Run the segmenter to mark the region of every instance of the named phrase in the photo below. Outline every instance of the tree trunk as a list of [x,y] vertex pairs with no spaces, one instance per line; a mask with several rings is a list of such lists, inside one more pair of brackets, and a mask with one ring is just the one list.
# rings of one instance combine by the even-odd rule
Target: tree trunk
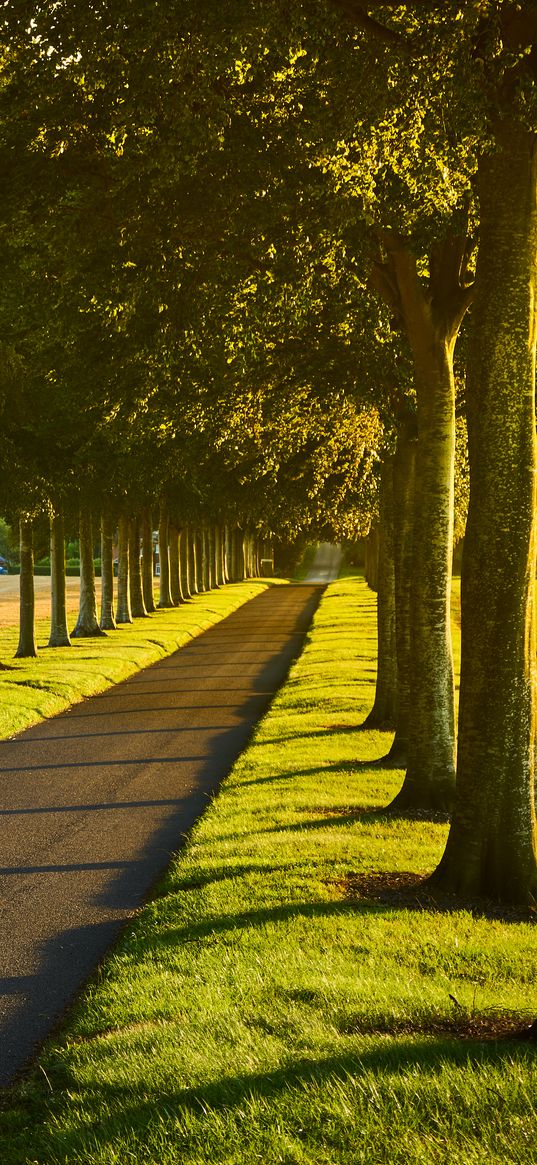
[[128,522],[128,545],[131,613],[133,618],[142,618],[147,616],[147,611],[145,607],[143,592],[140,538],[140,521],[138,517],[134,517]]
[[247,563],[246,558],[245,535],[241,528],[237,528],[235,535],[236,565],[236,581],[244,581],[247,576]]
[[223,543],[223,532],[221,526],[214,525],[214,560],[215,564],[214,573],[214,584],[216,588],[221,587],[224,583]]
[[84,638],[104,636],[105,632],[100,629],[97,617],[97,612],[94,563],[93,558],[93,535],[91,514],[81,509],[79,523],[80,561],[80,599],[77,623],[71,634],[71,638]]
[[467,386],[470,477],[470,503],[462,566],[462,644],[457,791],[455,808],[446,850],[433,880],[445,889],[466,895],[484,894],[507,902],[536,905],[537,897],[537,857],[534,793],[535,734],[535,637],[534,592],[536,568],[536,508],[535,367],[537,280],[537,137],[515,123],[502,123],[498,128],[496,151],[483,157],[479,168],[480,240]]
[[416,462],[410,631],[412,648],[410,672],[410,709],[407,771],[403,787],[391,806],[395,809],[446,810],[451,806],[455,788],[454,685],[450,619],[454,502],[455,401],[453,354],[457,334],[472,297],[472,287],[466,283],[469,249],[465,235],[449,234],[430,250],[428,286],[423,282],[407,240],[390,231],[379,233],[387,258],[376,266],[373,281],[399,316],[407,334],[413,357],[417,406],[418,439]]
[[198,538],[196,529],[189,525],[190,576],[190,588],[193,595],[199,593],[199,569]]
[[245,568],[245,575],[246,579],[250,579],[253,575],[252,556],[252,537],[249,531],[243,535],[243,549]]
[[169,532],[169,520],[165,504],[161,502],[159,518],[159,562],[160,566],[159,585],[159,598],[158,607],[167,609],[174,606],[170,589],[170,573],[168,536]]
[[207,572],[208,584],[208,589],[211,590],[215,588],[216,584],[216,552],[215,529],[214,525],[210,524],[207,528],[207,562],[208,568]]
[[179,544],[180,564],[181,589],[184,601],[190,599],[192,594],[190,577],[191,569],[191,553],[190,549],[191,533],[189,524],[185,524]]
[[174,524],[170,522],[168,534],[169,538],[170,587],[170,591],[173,604],[176,606],[180,605],[184,600],[181,583],[180,554],[180,543],[182,536],[182,531]]
[[234,527],[230,529],[228,527],[228,552],[227,557],[228,563],[229,581],[234,583],[238,581],[237,543],[237,531]]
[[377,583],[377,633],[378,645],[376,691],[373,707],[363,724],[366,728],[394,729],[397,721],[397,667],[394,545],[393,483],[394,473],[393,456],[385,459],[382,468],[379,495],[378,558]]
[[394,766],[403,767],[407,765],[410,706],[410,674],[411,658],[410,613],[412,585],[412,563],[415,469],[417,438],[415,418],[404,422],[399,432],[394,462],[394,545],[397,675],[397,720],[395,737],[386,759]]
[[198,577],[198,587],[201,592],[205,592],[208,590],[207,575],[207,536],[205,526],[202,526],[198,536],[198,542],[200,551],[198,559],[199,564]]
[[404,784],[394,803],[397,808],[447,810],[451,807],[455,784],[455,755],[454,684],[450,615],[453,543],[455,395],[451,347],[440,338],[428,354],[430,364],[418,393],[418,438],[416,457],[410,620],[411,653],[410,658],[410,708],[407,771]]
[[378,589],[378,529],[376,525],[371,527],[366,539],[365,554],[365,580],[370,589],[376,593]]
[[114,612],[113,551],[113,544],[114,530],[112,520],[108,514],[103,513],[101,517],[101,607],[100,626],[102,630],[112,630],[116,628]]
[[212,549],[211,526],[206,526],[203,531],[204,539],[205,571],[205,586],[207,591],[212,590]]
[[145,508],[142,515],[142,540],[143,548],[142,571],[142,582],[144,605],[147,613],[153,613],[156,609],[153,588],[153,576],[154,572],[153,559],[153,535],[151,514],[148,508]]
[[50,633],[48,647],[70,646],[70,638],[67,625],[66,598],[66,583],[65,538],[63,513],[58,512],[51,518],[50,529],[51,599],[51,620]]
[[35,637],[35,601],[34,578],[33,528],[31,522],[21,519],[19,528],[20,532],[20,631],[18,647],[14,658],[30,658],[37,656],[37,647]]
[[119,517],[118,526],[118,575],[116,620],[117,624],[132,624],[132,618],[130,598],[128,525],[128,519],[123,515]]
[[223,539],[222,544],[223,574],[223,582],[227,584],[232,581],[230,557],[230,550],[231,544],[229,526],[227,525],[223,528],[222,535]]

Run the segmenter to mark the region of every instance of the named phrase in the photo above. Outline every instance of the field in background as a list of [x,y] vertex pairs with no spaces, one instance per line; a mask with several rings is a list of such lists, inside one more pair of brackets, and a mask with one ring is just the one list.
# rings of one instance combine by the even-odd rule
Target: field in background
[[[4,627],[18,625],[19,617],[19,591],[20,581],[18,575],[1,575],[0,580],[0,627]],[[43,619],[50,617],[50,577],[42,576],[36,576],[34,580],[36,599],[36,618]],[[67,604],[67,612],[76,612],[78,608],[79,590],[79,578],[66,578]]]

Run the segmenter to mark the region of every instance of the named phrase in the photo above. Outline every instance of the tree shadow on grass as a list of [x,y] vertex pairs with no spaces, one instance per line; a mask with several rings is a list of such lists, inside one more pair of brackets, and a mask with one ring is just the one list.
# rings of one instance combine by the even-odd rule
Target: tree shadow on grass
[[296,863],[284,863],[273,865],[260,863],[258,864],[240,864],[223,866],[217,869],[195,872],[191,875],[175,877],[171,875],[169,884],[149,896],[149,901],[168,897],[174,893],[201,889],[214,884],[252,875],[256,875],[263,878],[270,874],[288,872],[291,864],[293,871],[299,868],[310,868],[311,863],[306,862]]
[[343,880],[334,880],[331,885],[347,896],[336,900],[293,903],[208,917],[181,927],[169,927],[164,934],[141,939],[151,950],[173,948],[178,944],[213,942],[217,936],[224,934],[238,935],[246,930],[290,924],[299,920],[306,922],[340,917],[408,912],[456,913],[465,910],[508,923],[516,923],[530,920],[528,914],[483,901],[471,903],[460,900],[454,896],[433,898],[426,890],[426,879],[421,875],[404,871],[389,871],[378,874],[351,875]]
[[355,903],[357,909],[362,909],[364,902],[376,902],[385,909],[405,910],[446,914],[464,911],[476,917],[508,923],[529,923],[535,925],[537,918],[531,909],[508,904],[482,897],[465,898],[439,890],[432,882],[430,877],[411,871],[397,870],[350,874],[338,884],[349,900]]
[[[321,816],[305,820],[300,820],[277,828],[269,827],[259,832],[275,832],[279,833],[313,831],[325,829],[333,829],[339,826],[346,828],[357,824],[378,825],[380,821],[389,824],[393,824],[393,815],[385,808],[374,806],[359,806],[333,807],[328,806],[316,810]],[[437,814],[438,821],[443,823],[447,819],[443,815]],[[409,816],[407,820],[419,820]],[[429,815],[428,820],[432,820]]]
[[[56,1118],[41,1135],[35,1129],[35,1161],[83,1159],[90,1140],[93,1152],[97,1144],[103,1149],[125,1135],[147,1149],[153,1130],[169,1123],[171,1131],[183,1113],[208,1121],[212,1113],[222,1114],[241,1123],[244,1119],[243,1104],[270,1102],[293,1092],[304,1097],[304,1105],[311,1104],[311,1090],[326,1085],[352,1086],[355,1080],[363,1080],[366,1073],[374,1078],[375,1096],[381,1095],[384,1081],[389,1095],[405,1073],[434,1077],[450,1066],[454,1069],[497,1067],[506,1062],[535,1063],[535,1045],[511,1040],[465,1040],[417,1035],[413,1038],[397,1036],[392,1039],[374,1030],[369,1034],[376,1038],[372,1046],[349,1050],[321,1058],[301,1057],[269,1072],[231,1074],[195,1087],[173,1086],[171,1075],[165,1083],[160,1075],[152,1086],[150,1078],[123,1084],[103,1083],[84,1092],[85,1118],[77,1130],[70,1121],[65,1131],[59,1125],[63,1105],[62,1094],[77,1093],[81,1086],[66,1062],[52,1056],[45,1059],[46,1078],[34,1077],[35,1087],[47,1100],[47,1107]],[[323,1140],[322,1128],[319,1122],[319,1142]]]
[[287,781],[306,776],[328,776],[332,774],[346,773],[352,775],[359,771],[370,769],[374,772],[380,767],[374,762],[343,760],[327,765],[320,763],[311,767],[298,769],[292,768],[285,772],[276,773],[269,776],[257,777],[250,780],[239,780],[235,783],[239,788],[259,785],[276,783],[280,781]]

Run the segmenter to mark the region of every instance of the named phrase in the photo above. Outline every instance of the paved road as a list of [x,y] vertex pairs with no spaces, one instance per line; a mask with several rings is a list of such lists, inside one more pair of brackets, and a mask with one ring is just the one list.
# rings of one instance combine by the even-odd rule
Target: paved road
[[2,847],[0,882],[0,1082],[4,1086],[25,1065],[177,850],[181,835],[189,829],[247,741],[253,727],[298,654],[322,590],[319,586],[273,586],[179,651],[101,695],[88,699],[65,713],[0,744],[0,807]]

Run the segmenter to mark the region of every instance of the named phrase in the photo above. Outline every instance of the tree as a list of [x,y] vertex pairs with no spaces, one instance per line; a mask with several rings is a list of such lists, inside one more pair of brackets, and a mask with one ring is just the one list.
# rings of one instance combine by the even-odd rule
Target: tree
[[537,106],[535,56],[537,49],[537,6],[532,0],[523,7],[505,0],[482,4],[421,7],[416,3],[375,5],[342,1],[341,5],[367,32],[411,63],[429,110],[428,138],[433,149],[445,136],[445,119],[448,109],[453,140],[469,173],[477,166],[480,236],[467,380],[470,481],[470,498],[462,580],[462,652],[457,791],[454,814],[446,851],[434,879],[442,887],[467,893],[489,894],[508,901],[534,903],[537,895],[536,827],[534,801],[535,710],[535,646],[533,590],[535,574],[535,284],[537,265]]

